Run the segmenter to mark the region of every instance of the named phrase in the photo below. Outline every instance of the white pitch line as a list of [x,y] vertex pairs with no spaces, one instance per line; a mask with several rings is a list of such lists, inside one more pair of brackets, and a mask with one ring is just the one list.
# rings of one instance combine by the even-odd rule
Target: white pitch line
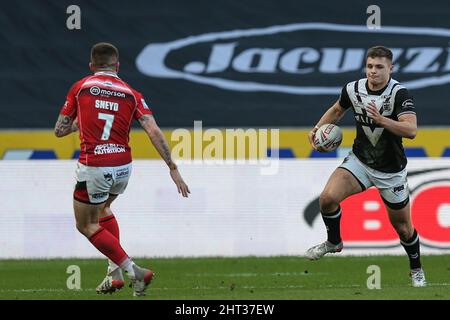
[[91,291],[95,291],[95,289],[73,289],[75,290],[68,289],[64,289],[44,288],[35,288],[33,289],[1,289],[0,292],[10,292],[25,293],[44,292],[80,292]]
[[428,286],[450,286],[450,283],[427,283]]
[[298,276],[325,275],[329,273],[320,273],[290,272],[281,272],[279,273],[194,273],[196,274],[189,273],[185,274],[185,276],[196,277],[202,277],[206,276],[211,277],[222,277],[220,276],[227,277],[246,277],[267,276]]
[[[78,290],[60,289],[13,289],[9,290],[7,289],[1,289],[0,293],[25,293],[48,292],[88,292],[95,291],[95,289],[82,289]],[[150,292],[151,291],[183,290],[230,290],[230,286],[220,286],[218,287],[199,287],[187,288],[165,287],[159,287],[149,288]],[[241,289],[256,289],[260,290],[271,289],[287,289],[304,288],[304,286],[298,285],[300,286],[290,285],[288,286],[266,287],[244,286],[235,286]]]
[[[230,290],[230,286],[226,285],[227,286],[223,285],[224,286],[214,287],[203,287],[183,288],[165,287],[153,288],[148,289],[150,290],[202,290]],[[235,290],[236,288],[243,289],[256,289],[260,290],[265,289],[286,289],[305,288],[305,286],[299,285],[278,286],[276,287],[268,287],[246,286],[242,286],[236,285]]]

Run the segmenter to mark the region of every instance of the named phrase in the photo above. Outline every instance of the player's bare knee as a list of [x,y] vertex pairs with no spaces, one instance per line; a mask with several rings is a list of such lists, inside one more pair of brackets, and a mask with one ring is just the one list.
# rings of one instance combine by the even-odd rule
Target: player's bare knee
[[411,237],[409,232],[407,232],[409,231],[405,229],[401,229],[397,231],[398,234],[400,239],[403,241],[408,241],[410,238]]
[[87,237],[89,233],[89,229],[87,225],[82,223],[77,222],[76,225],[76,227],[79,232]]
[[410,239],[414,231],[412,227],[407,224],[408,223],[397,223],[393,225],[394,227],[394,228],[402,241],[406,241]]
[[100,228],[99,224],[90,223],[92,224],[84,225],[78,225],[77,223],[77,227],[78,231],[86,237],[89,238]]
[[338,208],[339,204],[337,197],[335,197],[332,193],[327,191],[323,191],[320,196],[319,201],[320,212],[325,213],[333,212]]

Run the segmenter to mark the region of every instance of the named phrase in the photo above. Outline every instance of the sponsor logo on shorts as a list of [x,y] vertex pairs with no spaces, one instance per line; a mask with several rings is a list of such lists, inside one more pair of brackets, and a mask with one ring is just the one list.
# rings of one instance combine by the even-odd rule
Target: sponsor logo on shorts
[[405,188],[405,186],[403,185],[399,185],[401,186],[397,186],[393,188],[393,192],[395,193],[399,193],[403,191]]
[[124,146],[116,144],[103,144],[101,145],[97,145],[94,150],[94,154],[96,155],[105,154],[122,153],[127,151],[126,150]]
[[104,179],[107,181],[111,181],[112,179],[112,174],[111,173],[108,173],[104,174]]
[[122,168],[124,169],[117,170],[115,175],[116,177],[116,179],[124,178],[129,176],[129,168]]
[[95,193],[90,195],[92,199],[99,199],[103,198],[109,194],[106,192],[102,192],[100,193]]

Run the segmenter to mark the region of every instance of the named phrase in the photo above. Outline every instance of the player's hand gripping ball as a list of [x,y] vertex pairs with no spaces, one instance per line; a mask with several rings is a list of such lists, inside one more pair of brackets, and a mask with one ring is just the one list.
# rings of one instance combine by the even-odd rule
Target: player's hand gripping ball
[[315,147],[321,152],[332,152],[338,148],[342,141],[342,130],[337,126],[333,124],[324,124],[315,133],[313,142]]

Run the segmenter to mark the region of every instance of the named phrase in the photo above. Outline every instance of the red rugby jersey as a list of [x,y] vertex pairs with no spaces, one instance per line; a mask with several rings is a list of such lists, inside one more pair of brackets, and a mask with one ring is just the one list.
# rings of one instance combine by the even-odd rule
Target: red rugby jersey
[[118,77],[115,73],[103,72],[98,72],[93,75],[84,78],[75,83],[69,91],[64,105],[59,114],[69,116],[73,119],[78,118],[79,133],[80,139],[80,153],[79,162],[88,166],[120,166],[131,162],[131,151],[128,144],[130,127],[133,119],[139,119],[143,114],[152,115],[152,111],[146,104],[142,95]]

